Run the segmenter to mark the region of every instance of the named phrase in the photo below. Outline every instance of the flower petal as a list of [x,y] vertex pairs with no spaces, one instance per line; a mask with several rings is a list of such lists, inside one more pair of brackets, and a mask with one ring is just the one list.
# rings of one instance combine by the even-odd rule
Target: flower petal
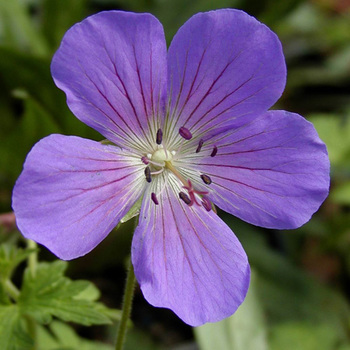
[[[207,188],[212,190],[209,196],[220,208],[250,223],[268,228],[289,229],[299,227],[309,220],[327,196],[329,189],[329,163],[326,147],[319,138],[313,125],[297,114],[281,111],[270,111],[251,122],[240,128],[231,130],[218,139],[207,142],[201,151],[201,156],[188,155],[186,162],[183,166],[187,166],[200,173],[208,175],[212,182]],[[216,156],[210,157],[214,144],[218,150]]]
[[130,157],[124,157],[117,147],[101,145],[100,143],[72,136],[52,135],[43,139],[33,147],[26,160],[23,171],[16,183],[13,193],[13,208],[15,212],[18,227],[24,236],[44,245],[60,258],[68,260],[84,255],[90,251],[103,240],[141,195],[144,184],[144,178],[139,176],[139,165]]
[[183,321],[193,326],[197,326],[209,322],[216,322],[234,313],[244,299],[249,285],[250,271],[246,255],[240,243],[228,226],[212,211],[208,213],[203,207],[189,206],[179,201],[178,196],[179,188],[170,174],[170,186],[166,186],[158,198],[159,205],[155,205],[150,199],[150,194],[146,192],[141,209],[139,225],[135,231],[132,247],[132,259],[137,279],[144,295],[148,302],[155,306],[168,308],[174,311]]
[[149,14],[139,14],[116,11],[100,12],[75,25],[67,32],[63,39],[60,47],[53,58],[51,69],[56,85],[66,93],[68,105],[72,111],[81,121],[94,128],[110,140],[120,145],[137,148],[148,137],[149,129],[155,128],[153,118],[159,118],[163,113],[166,89],[166,45],[162,26],[156,18]]
[[286,74],[285,62],[280,42],[276,35],[267,27],[242,11],[229,9],[224,9],[195,15],[183,25],[175,36],[169,49],[168,60],[168,89],[171,94],[171,113],[175,123],[188,129],[196,136],[214,128],[228,124],[238,126],[247,121],[248,116],[252,117],[265,111],[273,105],[280,96],[285,86]]

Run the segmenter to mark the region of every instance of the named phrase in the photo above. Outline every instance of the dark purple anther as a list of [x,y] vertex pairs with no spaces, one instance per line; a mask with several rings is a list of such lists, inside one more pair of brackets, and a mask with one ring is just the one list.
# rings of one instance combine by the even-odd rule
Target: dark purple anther
[[191,202],[191,200],[188,196],[188,195],[183,192],[180,192],[179,195],[180,199],[183,200],[188,206]]
[[210,156],[213,157],[217,154],[218,149],[217,146],[214,146],[214,147]]
[[190,140],[192,138],[192,134],[191,133],[188,129],[184,127],[180,127],[179,132],[180,136],[187,140]]
[[151,194],[151,198],[155,205],[158,205],[159,203],[155,193],[152,192]]
[[203,145],[204,141],[203,139],[200,139],[198,146],[196,150],[196,153],[199,153]]
[[149,167],[147,166],[145,169],[144,174],[145,172],[146,181],[150,183],[152,179],[151,178],[151,171]]
[[203,174],[199,176],[201,177],[201,178],[206,185],[210,185],[212,182],[211,178],[207,175]]
[[206,197],[203,197],[202,200],[202,205],[206,210],[207,211],[209,212],[212,208],[211,203]]
[[141,156],[141,161],[146,165],[150,164],[149,163],[149,159],[145,156],[143,156],[142,158]]
[[156,136],[156,142],[159,146],[162,142],[162,140],[163,134],[162,129],[158,129]]

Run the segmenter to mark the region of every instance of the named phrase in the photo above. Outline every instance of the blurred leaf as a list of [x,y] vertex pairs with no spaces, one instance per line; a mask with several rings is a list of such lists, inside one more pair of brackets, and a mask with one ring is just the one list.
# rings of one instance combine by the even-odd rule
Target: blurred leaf
[[75,296],[75,299],[80,300],[96,301],[96,300],[100,298],[100,293],[99,289],[94,285],[95,284],[89,283],[86,288],[81,291],[80,293]]
[[[158,345],[154,342],[150,333],[151,332],[147,332],[147,333],[136,328],[133,328],[128,331],[124,348],[124,350],[164,350],[164,347]],[[176,347],[176,349],[180,350],[183,348],[181,347]]]
[[26,155],[35,143],[41,138],[58,131],[59,127],[45,109],[33,99],[25,97],[24,102],[25,111],[16,128],[11,133],[3,136],[0,146],[0,160],[1,170],[10,180],[14,181],[21,171]]
[[32,349],[33,343],[31,339],[27,333],[23,329],[20,321],[19,312],[17,306],[12,305],[10,306],[0,306],[0,350],[26,350]]
[[42,29],[45,36],[53,49],[57,49],[65,33],[71,26],[85,18],[86,0],[43,0],[41,9],[42,13]]
[[62,132],[97,139],[101,139],[100,135],[74,117],[67,107],[66,100],[64,93],[57,88],[54,83],[50,73],[50,59],[38,58],[30,56],[0,47],[0,75],[7,90],[12,92],[17,91],[22,91],[22,95],[32,98],[37,104],[51,119],[58,127]]
[[268,350],[266,327],[262,309],[256,291],[257,286],[255,273],[252,273],[250,287],[246,299],[233,316],[216,323],[208,323],[200,327],[195,328],[194,331],[201,350],[210,350],[214,349],[227,350]]
[[350,181],[349,181],[334,188],[330,194],[330,198],[335,202],[344,205],[350,205]]
[[296,349],[301,350],[333,350],[337,349],[338,341],[336,332],[331,328],[325,325],[315,325],[304,322],[300,322],[296,323],[286,323],[279,325],[277,325],[271,329],[271,345],[270,350],[294,350]]
[[331,56],[329,58],[326,63],[327,64],[327,68],[335,73],[336,73],[339,78],[344,79],[348,78],[350,75],[350,44],[349,44]]
[[350,116],[346,116],[345,118],[332,114],[313,114],[307,119],[313,123],[321,139],[326,143],[329,156],[330,160],[333,165],[344,165],[345,162],[349,162],[350,158]]
[[91,341],[82,338],[78,336],[74,330],[70,326],[58,321],[54,321],[49,325],[50,333],[43,327],[38,327],[38,338],[39,350],[111,350],[114,349],[110,346],[99,342]]
[[4,283],[0,283],[0,305],[10,305],[11,303],[11,302],[6,292],[5,293]]
[[47,44],[39,32],[33,24],[33,20],[30,18],[29,11],[25,2],[24,1],[14,0],[9,1],[5,0],[0,0],[0,19],[1,25],[0,32],[2,44],[22,51],[26,50],[34,54],[43,56],[48,53]]
[[276,2],[276,1],[271,0],[265,2],[265,8],[263,13],[258,17],[262,22],[267,25],[272,26],[277,22],[284,20],[284,17],[293,11],[299,4],[303,2],[303,0],[290,0],[280,1]]
[[50,74],[50,59],[40,58],[27,55],[11,50],[0,47],[0,72],[3,81],[9,92],[10,91],[14,91],[18,89],[22,90],[30,96],[48,113],[54,116],[57,123],[61,126],[64,119],[62,119],[62,114],[65,110],[65,105],[66,107],[64,96],[60,96],[57,89],[54,84]]
[[153,7],[151,8],[152,12],[162,23],[165,29],[165,33],[168,43],[169,43],[177,31],[190,17],[199,12],[207,11],[221,8],[236,7],[243,1],[239,0],[217,0],[214,2],[211,0],[193,0],[189,2],[188,0],[180,0],[176,1],[168,0],[156,0]]
[[124,223],[128,221],[138,215],[139,215],[141,204],[142,204],[143,196],[141,196],[135,203],[127,213],[120,221],[120,223]]
[[[336,289],[332,289],[320,283],[310,275],[290,262],[285,256],[270,249],[267,244],[263,235],[257,231],[257,229],[234,218],[230,218],[229,222],[237,234],[249,257],[251,266],[257,271],[257,283],[256,292],[267,318],[269,327],[291,322],[306,322],[315,325],[326,326],[334,330],[339,342],[344,342],[347,340],[348,324],[350,317],[350,307],[347,301]],[[278,236],[282,235],[282,232],[277,232]],[[293,234],[289,231],[288,235]]]
[[110,319],[101,310],[98,304],[88,299],[82,299],[83,291],[89,287],[90,282],[86,281],[72,281],[62,275],[67,267],[67,263],[62,261],[56,261],[52,263],[40,263],[37,267],[35,276],[32,275],[30,270],[26,269],[21,293],[18,300],[18,304],[22,313],[30,315],[38,322],[43,324],[51,322],[53,315],[65,321],[70,321],[85,325],[100,324],[107,324],[111,323]]
[[14,269],[34,251],[34,249],[26,249],[18,248],[11,244],[7,244],[5,243],[0,245],[0,278],[4,281],[11,278],[12,273]]

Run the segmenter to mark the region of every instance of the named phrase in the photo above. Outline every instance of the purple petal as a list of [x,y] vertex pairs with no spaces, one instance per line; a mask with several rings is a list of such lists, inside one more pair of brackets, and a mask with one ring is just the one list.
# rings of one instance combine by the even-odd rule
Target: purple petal
[[139,224],[134,235],[132,247],[132,259],[136,276],[145,297],[150,304],[171,309],[185,322],[192,326],[196,326],[209,322],[216,322],[234,313],[244,299],[249,285],[250,271],[246,255],[240,243],[226,224],[212,211],[208,212],[202,207],[194,206],[190,207],[179,200],[177,191],[180,191],[175,182],[170,181],[170,186],[165,187],[161,194],[157,194],[159,204],[155,205],[151,200],[151,194],[146,192],[141,210]]
[[149,14],[139,14],[114,11],[109,11],[96,14],[73,26],[65,35],[60,46],[53,59],[51,67],[53,77],[57,86],[66,93],[68,106],[81,121],[94,128],[106,137],[117,144],[137,148],[139,143],[146,142],[149,135],[148,129],[153,127],[153,118],[159,118],[164,109],[166,84],[166,45],[162,26],[156,18]]
[[60,258],[68,260],[84,255],[90,251],[103,240],[141,195],[144,182],[144,178],[138,174],[142,173],[139,165],[130,157],[124,157],[117,147],[101,145],[100,143],[72,136],[52,135],[38,142],[28,155],[23,170],[14,188],[13,195],[13,208],[15,212],[18,227],[24,236],[44,245]]
[[[309,220],[327,196],[329,189],[329,163],[326,147],[319,138],[312,124],[299,115],[283,111],[269,111],[247,125],[224,134],[221,138],[205,143],[199,155],[190,154],[183,164],[209,176],[212,182],[207,188],[212,190],[209,196],[220,208],[250,223],[268,228],[289,229],[299,227]],[[209,157],[215,143],[218,149],[216,157]]]
[[242,11],[229,9],[224,9],[195,15],[183,25],[175,36],[169,49],[168,60],[168,90],[171,94],[171,112],[178,127],[184,126],[190,130],[194,137],[202,134],[207,131],[227,124],[238,126],[247,122],[247,118],[262,113],[272,106],[280,96],[285,86],[286,74],[285,62],[280,41],[270,29]]

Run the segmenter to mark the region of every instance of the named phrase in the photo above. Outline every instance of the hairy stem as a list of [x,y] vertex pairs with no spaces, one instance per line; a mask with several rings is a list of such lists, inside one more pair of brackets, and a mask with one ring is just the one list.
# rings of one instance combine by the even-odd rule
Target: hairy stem
[[129,260],[127,277],[124,292],[122,311],[122,314],[118,329],[116,345],[115,350],[122,350],[125,340],[127,330],[127,326],[130,316],[131,312],[135,286],[135,281],[136,281],[133,267],[131,261],[131,257]]

